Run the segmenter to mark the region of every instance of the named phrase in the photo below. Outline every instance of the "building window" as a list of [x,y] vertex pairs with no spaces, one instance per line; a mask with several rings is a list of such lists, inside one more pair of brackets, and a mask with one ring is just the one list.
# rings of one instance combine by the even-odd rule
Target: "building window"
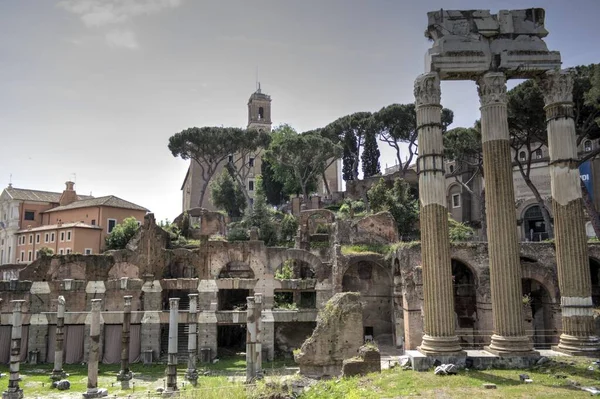
[[249,180],[248,183],[248,191],[254,191],[254,182],[253,180]]
[[107,219],[107,232],[110,234],[115,227],[117,223],[117,220],[115,219]]
[[71,249],[70,248],[66,248],[66,254],[70,254],[71,253]]
[[263,107],[259,107],[258,114],[258,119],[260,120],[264,119],[264,109]]
[[455,167],[454,169],[454,165],[449,165],[449,171],[450,173],[454,173]]
[[30,262],[32,261],[32,257],[33,255],[31,250],[29,251],[28,252],[28,261]]
[[590,152],[592,149],[592,142],[590,140],[586,140],[584,143],[584,151],[586,152]]
[[55,234],[53,231],[51,234],[51,238],[50,242],[54,242],[55,240]]
[[45,233],[45,238],[44,242],[47,243],[49,242],[49,234],[47,233]]
[[92,254],[92,250],[91,248],[87,248],[84,250],[84,254],[86,255],[90,255]]
[[541,149],[539,149],[535,151],[535,155],[536,159],[541,159],[543,155]]
[[21,252],[20,260],[23,262],[24,260],[25,253],[26,252],[22,251]]
[[60,233],[60,242],[64,242],[65,238],[65,232],[63,231],[61,232]]
[[29,237],[29,244],[33,244],[33,234],[30,234]]
[[24,214],[24,220],[28,220],[31,221],[35,220],[35,212],[33,211],[25,211]]
[[254,167],[254,163],[255,159],[254,157],[249,157],[248,163],[249,167]]
[[39,256],[39,251],[35,251],[34,258],[34,260],[37,260]]
[[36,234],[36,244],[39,244],[40,242],[41,235],[39,234],[40,233]]
[[95,226],[96,224],[96,220],[94,219],[91,220],[91,225]]
[[524,151],[520,151],[519,154],[519,160],[521,161],[525,161],[526,159],[526,153]]
[[70,241],[71,241],[71,231],[67,231],[67,239],[65,240]]
[[452,197],[452,204],[453,208],[458,208],[461,206],[460,203],[460,194],[453,194]]
[[229,155],[228,158],[228,163],[233,163],[233,155]]
[[63,248],[59,249],[59,255],[63,255],[64,254],[64,250],[62,249]]

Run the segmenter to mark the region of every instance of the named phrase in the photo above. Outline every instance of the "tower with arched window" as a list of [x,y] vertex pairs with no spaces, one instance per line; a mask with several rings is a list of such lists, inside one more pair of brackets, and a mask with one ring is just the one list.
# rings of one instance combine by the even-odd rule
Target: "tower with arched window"
[[248,129],[253,128],[264,131],[271,131],[271,98],[269,95],[262,93],[259,82],[258,88],[250,97],[248,103]]

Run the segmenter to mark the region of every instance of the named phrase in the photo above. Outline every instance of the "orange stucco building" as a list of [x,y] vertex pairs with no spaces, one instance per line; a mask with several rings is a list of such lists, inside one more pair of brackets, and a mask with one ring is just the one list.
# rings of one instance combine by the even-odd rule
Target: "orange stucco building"
[[75,191],[73,182],[67,182],[64,190],[57,202],[33,202],[23,203],[19,210],[19,228],[15,233],[16,242],[13,260],[17,263],[28,263],[37,259],[41,248],[50,248],[54,254],[68,254],[72,253],[89,254],[96,254],[104,251],[105,238],[114,228],[118,224],[128,217],[134,217],[140,224],[148,210],[145,208],[112,195],[96,198],[78,196]]

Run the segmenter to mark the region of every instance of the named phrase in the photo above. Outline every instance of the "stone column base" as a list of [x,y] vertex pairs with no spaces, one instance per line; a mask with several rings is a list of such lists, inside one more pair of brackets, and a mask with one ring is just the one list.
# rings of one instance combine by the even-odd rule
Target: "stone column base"
[[51,376],[50,374],[50,379],[54,381],[58,381],[64,379],[65,379],[70,375],[63,370],[53,370]]
[[491,337],[491,342],[489,346],[484,347],[485,350],[498,356],[540,356],[538,352],[533,350],[532,344],[530,340],[527,336],[509,337],[501,336],[494,333]]
[[559,344],[551,348],[553,350],[573,356],[588,356],[595,357],[600,356],[600,338],[595,336],[578,337],[566,334],[561,334]]
[[456,336],[448,337],[435,337],[425,334],[423,336],[421,345],[416,349],[420,352],[429,356],[436,355],[459,356],[464,353],[459,344],[458,338]]
[[108,390],[105,388],[94,388],[96,389],[91,389],[89,390],[85,393],[83,393],[83,397],[87,399],[100,398],[108,396]]
[[195,386],[199,377],[199,374],[197,370],[195,369],[188,369],[185,374],[184,378],[188,380],[191,384]]
[[23,391],[22,389],[19,389],[15,391],[4,391],[2,394],[2,399],[20,399],[24,398]]

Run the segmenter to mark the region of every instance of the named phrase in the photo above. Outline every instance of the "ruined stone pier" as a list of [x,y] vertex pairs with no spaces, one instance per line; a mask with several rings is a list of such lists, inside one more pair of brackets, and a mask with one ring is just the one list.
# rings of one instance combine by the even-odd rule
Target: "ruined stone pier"
[[550,161],[550,171],[557,259],[558,282],[561,294],[562,330],[559,343],[554,349],[572,355],[597,355],[600,351],[600,339],[595,336],[591,282],[589,271],[589,265],[580,180],[578,165],[575,124],[573,118],[573,76],[567,71],[548,71],[540,81],[545,103]]
[[198,294],[194,293],[195,294],[188,294],[189,300],[189,320],[188,343],[188,366],[185,377],[187,379],[194,385],[196,385],[198,378],[198,372],[196,368],[197,362],[197,314]]
[[488,350],[496,355],[533,354],[533,346],[524,329],[520,262],[517,232],[515,227],[516,215],[514,203],[514,190],[512,160],[508,126],[507,111],[506,76],[499,72],[488,72],[481,76],[477,81],[481,107],[481,119],[482,141],[486,187],[487,230],[489,241],[490,274],[494,330]]
[[54,367],[51,375],[51,379],[57,381],[62,379],[67,376],[63,369],[64,347],[64,343],[65,329],[64,325],[65,311],[65,305],[66,305],[64,296],[59,296],[57,306],[57,314],[55,346]]
[[131,314],[131,306],[132,296],[124,296],[123,324],[122,325],[121,368],[117,376],[117,380],[121,382],[122,389],[129,389],[130,387],[129,383],[133,376],[129,366],[129,356],[130,336]]
[[263,296],[261,293],[257,293],[254,295],[255,299],[255,304],[256,326],[256,352],[255,375],[258,378],[262,378],[262,362],[263,358],[262,351],[263,329],[262,324],[262,318]]
[[2,397],[4,399],[19,399],[24,397],[23,390],[19,385],[20,377],[19,373],[20,367],[20,359],[22,339],[22,305],[26,302],[23,300],[12,300],[11,302],[13,306],[12,321],[11,338],[10,363],[10,372],[7,390],[3,392]]
[[91,312],[90,335],[90,342],[88,358],[88,375],[87,392],[83,394],[83,398],[97,398],[107,396],[107,390],[102,388],[98,389],[98,370],[99,356],[100,334],[100,315],[102,299],[91,299]]
[[178,390],[177,381],[177,368],[178,360],[177,356],[178,348],[178,328],[179,306],[179,298],[169,298],[170,309],[169,320],[168,349],[167,378],[166,390],[164,393],[165,396],[174,396]]
[[455,331],[454,310],[454,303],[449,245],[448,221],[441,116],[442,106],[440,105],[441,93],[438,73],[427,73],[416,79],[414,91],[416,102],[417,124],[419,147],[419,157],[417,161],[417,167],[419,178],[419,192],[423,272],[424,308],[424,334],[419,351],[426,354],[458,354],[461,350]]
[[[246,382],[249,383],[256,379],[257,375],[257,363],[259,362],[258,355],[258,327],[257,318],[261,317],[257,315],[257,309],[255,297],[247,297],[247,318],[246,322],[247,326],[246,343]],[[259,310],[261,307],[259,304]]]

